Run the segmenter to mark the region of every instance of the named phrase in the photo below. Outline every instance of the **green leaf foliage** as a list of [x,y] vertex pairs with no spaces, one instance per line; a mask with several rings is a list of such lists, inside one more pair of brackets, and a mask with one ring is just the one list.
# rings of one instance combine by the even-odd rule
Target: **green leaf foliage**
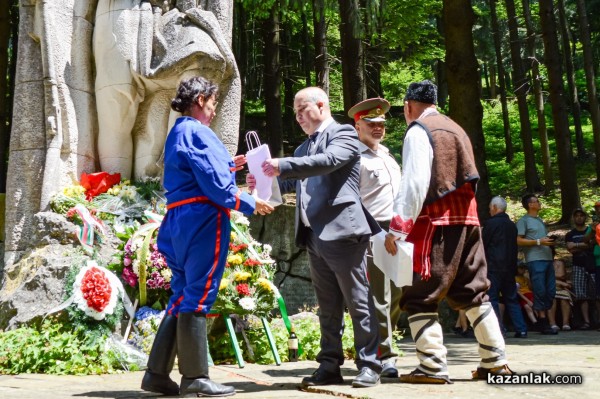
[[41,373],[64,375],[68,374],[81,375],[113,373],[123,368],[113,350],[106,350],[107,335],[98,330],[89,330],[80,325],[66,324],[54,317],[47,317],[39,328],[33,327],[23,327],[10,331],[0,332],[0,374]]

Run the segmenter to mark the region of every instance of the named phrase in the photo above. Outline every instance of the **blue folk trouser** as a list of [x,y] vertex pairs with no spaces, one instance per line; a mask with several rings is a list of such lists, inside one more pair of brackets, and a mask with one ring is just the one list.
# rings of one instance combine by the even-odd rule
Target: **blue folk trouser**
[[532,289],[534,297],[533,306],[534,310],[542,311],[549,310],[552,306],[556,291],[556,285],[555,274],[553,265],[553,261],[540,260],[536,261],[532,261],[527,263],[529,273],[529,277],[532,284]]
[[173,294],[170,299],[167,309],[168,313],[176,315],[180,312],[198,312],[208,314],[216,299],[221,279],[223,274],[228,252],[231,228],[229,218],[226,212],[206,203],[193,203],[170,209],[167,213],[159,231],[157,242],[159,250],[165,257],[168,265],[172,272],[171,287]]

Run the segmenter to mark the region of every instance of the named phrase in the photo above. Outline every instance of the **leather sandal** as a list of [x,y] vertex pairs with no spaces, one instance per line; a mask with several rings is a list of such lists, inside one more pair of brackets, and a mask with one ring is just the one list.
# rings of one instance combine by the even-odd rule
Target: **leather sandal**
[[432,375],[426,374],[417,368],[408,374],[402,374],[399,379],[401,383],[422,384],[454,384],[447,375]]

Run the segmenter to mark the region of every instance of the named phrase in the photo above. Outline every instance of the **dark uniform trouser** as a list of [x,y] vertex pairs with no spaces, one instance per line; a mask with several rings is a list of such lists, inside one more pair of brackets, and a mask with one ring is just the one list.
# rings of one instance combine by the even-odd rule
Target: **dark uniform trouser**
[[316,359],[320,364],[320,368],[330,372],[338,373],[340,365],[345,361],[342,346],[342,338],[344,326],[344,309],[348,308],[353,324],[356,358],[355,362],[358,368],[367,367],[379,373],[381,369],[381,363],[377,358],[377,352],[379,337],[373,302],[369,289],[366,272],[366,252],[369,241],[368,235],[332,241],[322,241],[310,230],[307,240],[307,247],[309,256],[311,276],[319,307],[319,317],[321,333],[321,349]]
[[[376,316],[378,321],[378,326],[380,339],[378,353],[381,360],[385,362],[386,359],[394,358],[399,355],[393,351],[392,343],[393,339],[392,334],[399,321],[401,311],[399,305],[402,289],[396,286],[374,263],[371,248],[369,247],[367,255],[367,268],[371,293],[373,297]],[[389,230],[389,221],[379,221],[381,228],[386,231]]]

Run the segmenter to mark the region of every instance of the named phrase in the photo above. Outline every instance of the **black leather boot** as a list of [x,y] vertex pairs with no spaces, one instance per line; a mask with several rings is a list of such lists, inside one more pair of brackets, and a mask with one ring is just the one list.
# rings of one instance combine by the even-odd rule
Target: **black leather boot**
[[182,375],[179,394],[183,396],[189,393],[195,393],[200,397],[217,397],[230,396],[235,394],[235,388],[219,384],[210,380],[208,370],[208,356],[206,319],[205,315],[198,313],[180,313],[178,318],[177,335],[177,341],[179,365],[179,370]]
[[163,319],[156,334],[147,364],[147,368],[141,384],[141,389],[152,392],[161,393],[165,395],[174,396],[179,395],[179,386],[171,379],[169,375],[173,368],[176,353],[177,317],[166,314]]

